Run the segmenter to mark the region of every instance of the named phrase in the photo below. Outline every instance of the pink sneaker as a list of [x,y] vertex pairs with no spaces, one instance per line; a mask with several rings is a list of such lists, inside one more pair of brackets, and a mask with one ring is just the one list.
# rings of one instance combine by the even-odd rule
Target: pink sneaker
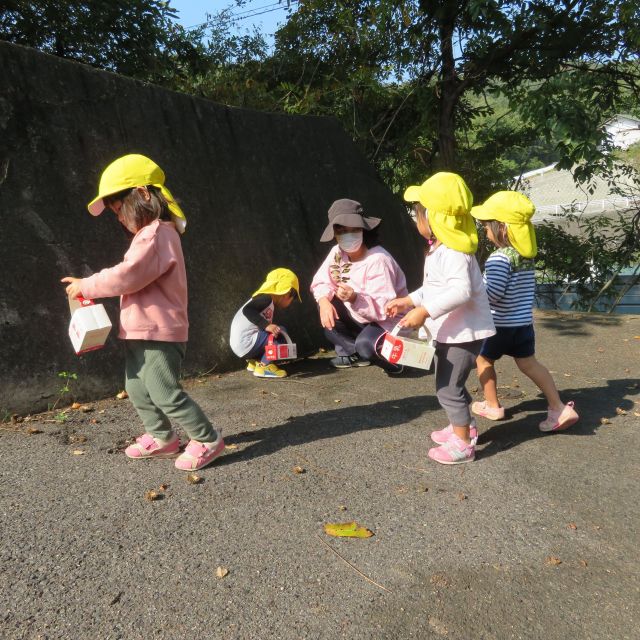
[[[438,444],[444,444],[453,434],[453,429],[451,423],[448,426],[440,430],[433,431],[430,435],[431,439]],[[470,423],[470,431],[469,435],[473,445],[477,443],[478,434],[475,419],[472,419]]]
[[438,463],[451,465],[460,464],[473,461],[475,458],[475,445],[473,442],[469,444],[466,443],[454,434],[451,434],[448,440],[440,446],[431,448],[428,453],[429,457]]
[[492,420],[500,420],[504,419],[505,415],[505,411],[503,407],[494,408],[487,405],[486,401],[481,402],[473,402],[471,406],[472,412],[477,415]]
[[129,458],[136,459],[140,459],[153,457],[158,458],[163,458],[172,457],[179,453],[179,439],[176,434],[172,434],[172,437],[167,440],[162,440],[153,437],[146,433],[136,439],[136,442],[125,449],[125,453]]
[[574,402],[570,401],[565,405],[561,411],[554,411],[548,410],[547,418],[539,424],[539,429],[544,432],[558,431],[567,429],[578,421],[579,416],[574,409]]
[[219,436],[217,440],[211,443],[203,443],[193,440],[190,441],[182,454],[175,460],[175,467],[182,470],[189,471],[195,471],[209,464],[224,451],[225,447],[223,439]]

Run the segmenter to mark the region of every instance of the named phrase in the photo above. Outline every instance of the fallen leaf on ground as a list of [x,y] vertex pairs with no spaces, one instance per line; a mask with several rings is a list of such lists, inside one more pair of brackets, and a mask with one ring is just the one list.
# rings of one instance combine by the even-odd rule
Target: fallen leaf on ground
[[586,560],[581,559],[580,562],[581,566],[586,567],[588,566],[588,564]]
[[301,466],[297,465],[293,467],[293,472],[297,474],[303,474],[307,471]]
[[460,501],[466,500],[467,498],[467,496],[463,493],[458,493],[457,495],[457,499]]
[[344,505],[339,505],[338,509],[341,511],[346,511],[347,509],[348,508]]
[[124,399],[128,398],[128,393],[124,390],[115,395],[117,399]]
[[147,490],[144,495],[144,498],[149,501],[155,501],[160,499],[162,495],[158,492],[154,490]]
[[608,418],[604,417],[603,416],[600,420],[601,424],[610,424],[611,422]]
[[71,409],[78,410],[76,409],[80,409],[81,405],[80,403],[76,402],[75,402],[71,405]]
[[169,487],[170,485],[167,483],[162,483],[159,487],[160,490],[162,491],[166,491]]
[[373,532],[366,528],[361,526],[357,522],[353,521],[352,522],[342,523],[328,523],[324,525],[324,530],[326,534],[336,537],[346,537],[367,538],[373,536]]
[[566,377],[572,377],[572,374],[564,373],[563,375]]
[[86,405],[82,405],[80,408],[81,411],[87,413],[87,412],[91,412],[95,409],[94,408],[93,406],[89,404],[84,404]]
[[448,630],[442,623],[439,619],[429,615],[428,619],[428,623],[435,633],[439,635],[444,636],[448,634]]
[[76,449],[72,451],[72,454],[77,456],[84,455],[85,453],[85,451]]
[[87,437],[83,435],[72,435],[70,438],[70,442],[73,443],[83,443],[87,441]]
[[605,351],[603,347],[598,347],[597,351],[601,353]]
[[639,417],[640,417],[640,412],[634,411],[634,416]]
[[195,473],[192,473],[188,474],[186,479],[189,484],[199,484],[203,482],[204,478]]
[[627,415],[627,411],[619,407],[616,407],[616,413],[619,415]]
[[573,530],[577,530],[577,526],[576,524],[572,522],[567,525],[568,528]]
[[30,435],[38,434],[42,433],[42,430],[39,429],[34,427],[31,427],[27,429],[27,433]]
[[336,403],[336,404],[341,402],[341,400],[340,399],[336,399],[335,398],[334,403]]
[[552,566],[556,566],[561,564],[562,562],[559,558],[552,556],[550,556],[545,559],[545,564]]
[[216,577],[220,579],[223,578],[229,574],[229,570],[227,568],[220,566],[218,566],[216,570]]
[[231,450],[235,450],[238,449],[238,445],[233,443],[231,444],[225,445],[225,449]]

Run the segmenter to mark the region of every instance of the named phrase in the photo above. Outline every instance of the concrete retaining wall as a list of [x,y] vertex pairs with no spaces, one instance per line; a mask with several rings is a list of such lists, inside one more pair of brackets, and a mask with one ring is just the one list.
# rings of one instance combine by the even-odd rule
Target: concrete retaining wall
[[[114,216],[91,217],[84,206],[95,194],[101,170],[113,159],[126,153],[142,153],[156,160],[167,173],[167,183],[187,214],[189,225],[183,240],[189,278],[191,330],[185,372],[224,371],[241,365],[228,346],[228,327],[233,314],[273,267],[286,266],[298,272],[304,292],[329,247],[318,242],[331,201],[345,196],[362,201],[368,214],[382,217],[381,238],[406,271],[410,287],[420,284],[422,257],[420,244],[400,201],[391,194],[334,119],[286,116],[236,109],[165,90],[0,41],[0,265],[0,413],[25,413],[45,409],[56,400],[61,384],[58,372],[77,373],[76,396],[84,400],[109,395],[122,388],[123,364],[120,342],[112,335],[106,348],[77,358],[67,336],[68,308],[60,278],[65,275],[84,276],[120,260],[128,244]],[[302,305],[294,305],[280,318],[290,329],[304,353],[323,343],[315,305],[307,294]],[[112,321],[117,322],[117,299],[106,302]]]

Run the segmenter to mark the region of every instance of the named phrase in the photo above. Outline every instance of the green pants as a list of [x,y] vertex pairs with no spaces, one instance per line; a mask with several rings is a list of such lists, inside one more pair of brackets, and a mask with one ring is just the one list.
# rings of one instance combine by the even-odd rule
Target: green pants
[[216,432],[200,407],[182,388],[180,381],[180,372],[187,346],[183,343],[140,340],[125,340],[126,360],[125,376],[126,380],[126,390],[145,427],[146,432],[156,438],[166,440],[172,435],[171,420],[175,421],[185,431],[189,438],[201,442],[214,442],[217,438]]

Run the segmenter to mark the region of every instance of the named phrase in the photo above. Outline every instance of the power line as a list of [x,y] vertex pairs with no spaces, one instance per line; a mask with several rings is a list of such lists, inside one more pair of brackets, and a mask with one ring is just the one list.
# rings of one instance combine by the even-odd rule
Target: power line
[[[297,4],[300,0],[286,0],[286,5],[284,1],[272,3],[261,7],[256,7],[235,13],[224,11],[218,13],[223,13],[235,21],[240,21],[255,17],[276,11],[290,8],[292,4]],[[209,24],[212,20],[207,20],[207,21],[187,27],[188,30]]]

